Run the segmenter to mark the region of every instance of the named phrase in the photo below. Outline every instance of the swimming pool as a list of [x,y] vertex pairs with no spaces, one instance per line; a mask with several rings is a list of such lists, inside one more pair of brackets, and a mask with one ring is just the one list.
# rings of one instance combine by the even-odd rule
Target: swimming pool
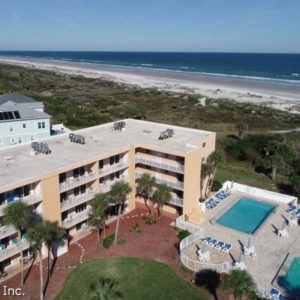
[[249,234],[253,234],[261,225],[275,208],[276,206],[274,205],[247,198],[242,198],[236,203],[219,218],[216,222],[217,224]]
[[292,262],[287,272],[284,277],[279,278],[279,285],[282,286],[285,290],[289,292],[289,294],[297,299],[300,299],[300,257],[296,257]]

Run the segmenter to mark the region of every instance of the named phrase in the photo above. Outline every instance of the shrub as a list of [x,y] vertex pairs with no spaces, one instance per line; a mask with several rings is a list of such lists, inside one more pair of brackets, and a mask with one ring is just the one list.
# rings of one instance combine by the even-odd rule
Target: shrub
[[157,223],[156,220],[155,220],[151,217],[147,217],[145,221],[145,224],[150,225],[156,224]]
[[114,233],[106,237],[103,241],[103,247],[107,249],[111,246],[115,238],[115,234]]
[[126,240],[124,239],[120,239],[117,241],[118,245],[122,245],[126,243]]
[[221,189],[222,188],[222,184],[217,180],[215,179],[212,185],[212,189],[213,191],[217,191]]
[[179,232],[177,236],[180,240],[182,240],[186,237],[192,234],[190,232],[186,230],[183,230]]

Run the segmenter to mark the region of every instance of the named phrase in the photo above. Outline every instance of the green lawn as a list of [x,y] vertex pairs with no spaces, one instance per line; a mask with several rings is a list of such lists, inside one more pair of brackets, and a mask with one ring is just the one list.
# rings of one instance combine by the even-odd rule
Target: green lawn
[[101,277],[112,278],[118,281],[120,285],[120,289],[123,295],[123,300],[166,300],[203,299],[207,299],[200,289],[195,288],[177,276],[167,265],[150,260],[135,258],[117,258],[113,259],[106,259],[92,260],[79,266],[71,273],[67,279],[63,290],[55,300],[80,299],[91,299],[88,293],[90,283]]

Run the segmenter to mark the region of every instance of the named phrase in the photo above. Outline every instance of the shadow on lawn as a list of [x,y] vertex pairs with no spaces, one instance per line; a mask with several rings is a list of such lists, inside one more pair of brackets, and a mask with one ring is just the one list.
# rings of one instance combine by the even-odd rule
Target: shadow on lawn
[[198,272],[195,277],[195,282],[198,286],[206,288],[210,293],[214,296],[215,300],[218,300],[217,294],[216,292],[221,283],[221,279],[220,274],[215,271],[207,269],[206,269]]

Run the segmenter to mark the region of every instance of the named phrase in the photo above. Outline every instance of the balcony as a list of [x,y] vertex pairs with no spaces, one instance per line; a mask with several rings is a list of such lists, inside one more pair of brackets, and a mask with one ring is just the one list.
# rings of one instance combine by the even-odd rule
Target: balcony
[[94,172],[86,172],[86,174],[80,176],[75,178],[72,177],[67,179],[66,181],[61,183],[60,186],[60,192],[64,192],[71,189],[89,182],[96,179],[96,173]]
[[21,245],[20,244],[20,243],[16,244],[9,245],[8,247],[2,250],[0,250],[0,261],[2,261],[11,257],[19,253],[20,251],[20,246],[23,246],[22,247],[22,250],[26,250],[30,246],[28,241],[24,240],[22,240],[21,243]]
[[78,195],[70,199],[66,200],[61,203],[61,210],[62,212],[76,206],[86,202],[93,199],[94,198],[96,194],[94,190],[90,190],[85,193]]
[[[155,176],[156,183],[163,184],[165,184],[170,187],[175,189],[183,191],[184,189],[184,183],[179,181],[175,182],[162,179]],[[136,172],[136,178],[140,178],[143,174],[142,172]]]
[[0,239],[2,239],[8,236],[15,234],[17,231],[14,227],[9,225],[5,225],[5,226],[0,227]]
[[85,209],[85,210],[78,213],[73,214],[69,216],[69,217],[62,221],[62,223],[63,227],[68,228],[69,228],[79,223],[88,219],[90,211],[91,211],[91,207],[90,206]]
[[153,160],[145,159],[140,157],[136,157],[135,162],[154,167],[174,172],[183,174],[184,172],[184,166],[178,163],[176,165],[161,163]]
[[99,185],[100,189],[99,193],[106,193],[110,191],[111,190],[111,186],[115,183],[119,181],[129,182],[128,181],[128,176],[121,175],[119,179],[115,179],[114,181],[110,181],[107,185],[107,183],[102,183]]
[[119,163],[112,165],[108,167],[104,167],[100,169],[99,168],[99,173],[100,177],[103,177],[116,172],[129,167],[129,162],[119,162]]
[[36,194],[31,194],[33,195],[24,196],[26,197],[18,198],[16,196],[15,200],[10,202],[11,203],[6,203],[0,206],[0,216],[2,216],[4,215],[4,211],[5,207],[17,201],[23,201],[29,205],[33,205],[34,204],[42,201],[42,200],[41,196]]
[[183,199],[179,197],[175,197],[171,199],[172,200],[168,202],[172,204],[174,205],[182,207],[183,205]]

